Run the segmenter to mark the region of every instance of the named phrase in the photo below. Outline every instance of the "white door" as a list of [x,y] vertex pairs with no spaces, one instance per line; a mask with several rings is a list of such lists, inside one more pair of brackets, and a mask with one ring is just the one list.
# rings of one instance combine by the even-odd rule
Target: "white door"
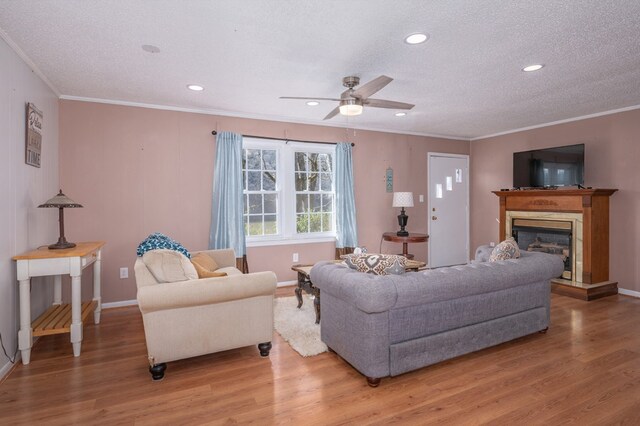
[[429,248],[428,252],[429,266],[433,268],[467,263],[469,259],[469,192],[468,169],[469,157],[465,155],[429,153],[428,158],[429,201],[428,208]]

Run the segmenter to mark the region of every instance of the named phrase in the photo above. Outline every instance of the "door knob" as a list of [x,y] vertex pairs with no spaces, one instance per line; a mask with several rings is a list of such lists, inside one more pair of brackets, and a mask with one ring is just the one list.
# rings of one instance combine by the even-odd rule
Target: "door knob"
[[432,220],[437,220],[437,216],[432,216]]

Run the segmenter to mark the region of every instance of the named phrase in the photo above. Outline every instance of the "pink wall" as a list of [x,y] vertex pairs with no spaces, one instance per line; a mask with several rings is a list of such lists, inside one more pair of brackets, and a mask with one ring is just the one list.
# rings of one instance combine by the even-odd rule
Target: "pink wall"
[[489,191],[512,187],[512,152],[581,143],[585,143],[585,185],[596,188],[615,188],[619,190],[610,198],[610,279],[619,282],[619,288],[640,292],[640,269],[638,260],[640,256],[640,228],[638,220],[640,216],[640,144],[638,140],[640,133],[640,109],[615,114],[536,129],[471,142],[471,248],[498,239],[499,226],[495,219],[499,216],[498,198]]
[[[60,104],[60,181],[65,193],[86,207],[65,211],[66,235],[69,241],[104,240],[108,242],[103,252],[103,302],[111,302],[135,299],[136,291],[132,268],[138,243],[153,231],[161,231],[171,236],[192,250],[206,249],[208,243],[215,141],[210,131],[214,129],[254,135],[304,140],[354,142],[354,168],[359,242],[373,252],[378,251],[382,232],[397,229],[396,209],[391,208],[392,194],[385,193],[385,170],[390,166],[394,171],[394,191],[414,191],[416,207],[407,209],[409,231],[427,233],[427,204],[418,202],[418,194],[427,195],[427,152],[469,153],[469,142],[407,135],[288,123],[62,100]],[[274,270],[281,282],[295,279],[295,274],[290,270],[292,253],[299,252],[300,262],[309,263],[334,257],[334,243],[322,243],[248,248],[250,271]],[[417,259],[427,260],[427,244],[415,244],[410,247]],[[400,245],[383,243],[382,252],[400,253]],[[119,279],[119,267],[130,267],[130,279]]]

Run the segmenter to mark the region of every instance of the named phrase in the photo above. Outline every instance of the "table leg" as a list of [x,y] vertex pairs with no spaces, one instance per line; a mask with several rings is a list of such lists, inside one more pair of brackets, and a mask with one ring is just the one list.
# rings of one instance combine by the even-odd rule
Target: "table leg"
[[302,289],[298,283],[298,287],[296,287],[294,291],[298,301],[298,305],[297,308],[301,308],[301,307],[303,303],[302,293]]
[[20,329],[18,335],[19,348],[21,351],[22,363],[25,365],[29,364],[32,344],[31,311],[30,313],[30,279],[28,278],[24,280],[20,280],[19,284],[20,302]]
[[74,357],[80,356],[81,348],[81,343],[83,339],[83,334],[81,314],[81,275],[71,276],[71,293],[72,322],[70,327],[71,341],[73,348]]
[[56,305],[60,305],[62,302],[62,280],[61,275],[55,275],[54,278],[54,299],[53,304]]
[[93,266],[93,300],[96,301],[96,306],[94,312],[94,324],[100,324],[101,308],[101,249],[97,253],[97,257],[95,262]]

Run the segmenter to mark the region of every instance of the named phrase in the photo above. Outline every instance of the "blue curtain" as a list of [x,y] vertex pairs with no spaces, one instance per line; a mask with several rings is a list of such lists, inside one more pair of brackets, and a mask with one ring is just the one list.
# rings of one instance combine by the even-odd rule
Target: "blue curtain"
[[243,218],[244,205],[242,175],[242,135],[229,132],[219,132],[216,139],[216,151],[213,182],[213,192],[212,213],[209,243],[209,249],[234,248],[237,258],[244,258],[246,254],[246,247]]
[[336,204],[336,214],[337,236],[336,249],[350,248],[352,249],[357,246],[358,242],[357,235],[356,212],[354,192],[354,184],[352,160],[352,147],[350,143],[338,143],[336,147],[335,164],[335,182]]

